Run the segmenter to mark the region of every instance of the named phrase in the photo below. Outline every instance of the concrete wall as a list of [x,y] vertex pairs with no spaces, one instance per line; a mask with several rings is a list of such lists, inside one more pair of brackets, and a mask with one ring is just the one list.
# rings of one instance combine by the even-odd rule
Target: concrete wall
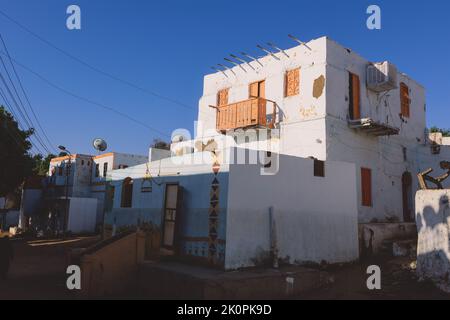
[[70,203],[68,225],[67,230],[75,234],[88,233],[95,233],[96,221],[97,200],[92,198],[70,198]]
[[[80,294],[84,297],[102,297],[126,293],[130,290],[134,288],[137,278],[137,267],[144,259],[144,247],[145,245],[143,233],[132,233],[99,243],[93,247],[88,248],[81,258],[81,290]],[[78,264],[77,260],[70,263]]]
[[[327,158],[331,160],[351,162],[355,163],[357,171],[358,202],[359,218],[361,222],[403,221],[402,186],[402,174],[407,171],[413,175],[413,194],[417,189],[417,184],[416,174],[428,165],[426,161],[422,160],[426,155],[431,155],[430,149],[424,146],[426,142],[425,131],[426,126],[425,115],[425,91],[423,87],[405,74],[398,72],[398,85],[402,82],[406,83],[410,90],[411,103],[410,108],[411,117],[402,120],[399,116],[401,110],[399,89],[395,89],[385,93],[377,94],[366,88],[366,69],[369,61],[363,58],[356,53],[343,47],[332,40],[327,41],[327,126]],[[350,129],[347,124],[349,112],[349,72],[359,75],[361,83],[361,118],[369,117],[379,122],[400,128],[400,135],[387,137],[375,137]],[[372,172],[372,189],[373,207],[362,206],[361,194],[360,171],[361,167],[370,168]],[[403,148],[406,148],[406,159],[404,159]]]
[[281,156],[278,175],[262,176],[258,165],[230,165],[229,191],[227,217],[226,269],[233,269],[261,264],[270,256],[270,231],[269,208],[273,206],[276,225],[277,243],[280,259],[290,263],[320,262],[325,261],[330,263],[349,262],[358,259],[358,242],[355,168],[353,164],[333,162],[326,162],[325,177],[313,177],[313,160],[286,156]]
[[421,278],[430,279],[440,288],[446,292],[450,292],[450,206],[449,202],[450,196],[450,190],[426,190],[417,192],[416,199],[417,225],[419,234],[418,239],[417,256],[417,273]]

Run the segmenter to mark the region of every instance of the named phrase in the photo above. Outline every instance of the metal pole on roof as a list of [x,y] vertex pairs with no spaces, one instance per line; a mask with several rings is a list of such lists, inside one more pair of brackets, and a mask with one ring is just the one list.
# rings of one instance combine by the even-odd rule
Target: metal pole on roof
[[304,42],[300,40],[294,36],[290,34],[288,34],[288,37],[295,41],[301,45],[305,46],[305,47],[311,51],[312,49]]
[[276,50],[277,50],[282,53],[287,57],[289,58],[289,56],[285,51],[274,44],[270,42],[267,42],[267,45],[271,47]]
[[244,63],[250,67],[251,69],[255,70],[255,68],[247,61],[246,61],[243,59],[233,54],[230,54],[230,58],[231,57],[238,61],[242,63]]
[[263,64],[259,61],[260,60],[250,55],[245,53],[246,52],[241,52],[242,55],[256,62],[263,67]]
[[244,69],[242,65],[235,62],[228,58],[224,58],[224,60],[234,65],[239,67],[245,72],[246,72],[248,71]]
[[270,55],[276,59],[276,60],[280,60],[274,53],[270,51],[258,44],[256,47],[260,49],[266,53]]

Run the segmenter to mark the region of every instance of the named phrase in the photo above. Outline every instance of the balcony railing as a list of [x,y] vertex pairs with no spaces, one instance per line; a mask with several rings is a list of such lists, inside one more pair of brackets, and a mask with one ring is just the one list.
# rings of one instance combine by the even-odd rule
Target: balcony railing
[[216,124],[217,131],[224,132],[229,130],[252,127],[257,127],[274,128],[276,119],[276,103],[272,101],[262,98],[252,98],[247,100],[222,106],[214,107],[217,111]]

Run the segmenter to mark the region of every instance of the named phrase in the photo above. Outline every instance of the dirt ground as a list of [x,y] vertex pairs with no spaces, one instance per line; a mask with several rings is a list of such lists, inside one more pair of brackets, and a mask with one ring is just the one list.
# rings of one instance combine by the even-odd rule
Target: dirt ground
[[[364,262],[359,264],[328,268],[324,270],[332,274],[334,279],[328,286],[295,298],[298,299],[445,299],[450,299],[450,295],[446,295],[427,282],[419,282],[415,276],[414,261],[406,258],[390,258]],[[67,290],[65,284],[66,280],[67,254],[69,249],[86,247],[99,240],[95,237],[81,237],[62,240],[38,240],[32,241],[14,240],[15,258],[12,264],[8,278],[4,283],[0,283],[0,300],[17,299],[75,299],[75,295]],[[381,267],[381,290],[371,291],[367,289],[366,282],[368,276],[366,272],[367,266],[375,264]]]
[[[439,290],[429,281],[420,282],[416,276],[415,271],[415,259],[385,257],[374,260],[362,262],[357,264],[340,267],[329,268],[327,271],[333,275],[334,281],[324,288],[309,293],[297,298],[299,299],[330,300],[345,300],[349,299],[354,300],[450,300],[450,295],[446,294]],[[369,290],[366,285],[368,277],[367,268],[372,265],[376,265],[380,267],[381,273],[381,290]]]
[[73,298],[73,294],[66,289],[66,283],[67,253],[70,248],[80,248],[85,247],[97,241],[98,237],[81,237],[77,238],[69,238],[65,240],[36,240],[32,241],[18,240],[12,240],[15,256],[10,268],[6,282],[0,282],[0,300],[31,299],[69,299]]

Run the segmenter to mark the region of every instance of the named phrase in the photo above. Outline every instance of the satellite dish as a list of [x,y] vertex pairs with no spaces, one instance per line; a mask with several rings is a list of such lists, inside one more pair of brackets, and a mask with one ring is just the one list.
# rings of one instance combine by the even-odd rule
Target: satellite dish
[[93,141],[93,145],[94,149],[95,149],[101,152],[105,151],[107,148],[107,144],[105,140],[98,138]]
[[172,144],[173,143],[177,143],[190,140],[190,132],[185,129],[178,129],[174,131],[171,137]]

